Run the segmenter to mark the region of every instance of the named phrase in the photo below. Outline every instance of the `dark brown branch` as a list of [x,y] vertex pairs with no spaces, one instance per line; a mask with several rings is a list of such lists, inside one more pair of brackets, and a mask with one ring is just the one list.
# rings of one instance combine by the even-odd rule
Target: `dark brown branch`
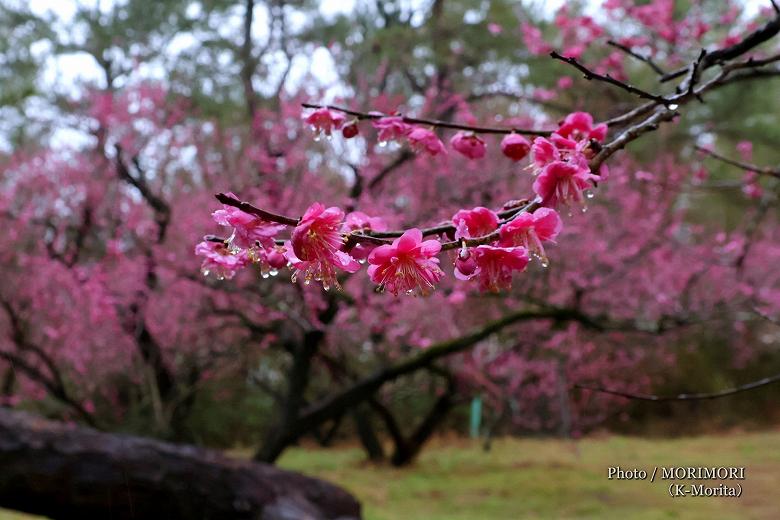
[[580,384],[573,385],[573,388],[586,390],[613,395],[636,400],[656,402],[689,401],[716,399],[729,396],[752,390],[775,383],[780,382],[780,374],[776,374],[765,378],[732,388],[717,392],[705,393],[681,394],[669,396],[662,396],[650,394],[644,394],[628,392],[611,389],[595,386]]
[[243,40],[240,52],[242,63],[241,73],[245,99],[250,117],[254,120],[257,104],[256,93],[254,89],[252,81],[255,70],[255,62],[252,55],[252,28],[253,22],[254,0],[246,0],[243,24]]
[[[468,131],[485,134],[509,134],[513,133],[537,136],[546,136],[556,130],[542,130],[515,128],[499,127],[491,127],[468,125],[460,123],[455,123],[433,119],[418,118],[405,116],[398,114],[404,122],[412,124],[418,124],[442,128]],[[387,114],[373,112],[369,113],[357,111],[338,106],[307,103],[303,103],[302,107],[314,109],[325,108],[353,116],[359,120],[374,120],[392,116]]]
[[[739,42],[730,46],[710,52],[706,55],[701,64],[701,70],[705,70],[715,65],[735,58],[744,54],[755,47],[767,41],[780,32],[780,12],[777,12],[775,18],[760,28],[751,33]],[[687,67],[683,67],[674,71],[668,73],[661,77],[660,82],[666,82],[684,75],[690,69]]]
[[123,158],[123,150],[119,144],[115,145],[117,169],[120,178],[124,180],[136,188],[140,192],[143,197],[157,214],[166,215],[170,215],[170,209],[167,203],[162,199],[153,193],[143,177],[138,178],[132,175],[128,167]]
[[407,149],[403,149],[394,160],[382,168],[377,175],[372,178],[368,185],[369,190],[375,190],[380,183],[392,172],[412,158],[416,156],[414,153]]
[[218,201],[225,205],[234,207],[249,214],[254,215],[264,220],[278,223],[290,226],[296,226],[301,219],[298,219],[276,214],[256,207],[249,203],[241,201],[233,196],[223,193],[218,193],[215,196]]
[[371,398],[382,385],[419,370],[430,367],[439,360],[466,350],[483,340],[513,324],[533,320],[575,321],[588,328],[596,330],[604,330],[612,325],[602,323],[574,309],[547,308],[535,310],[521,310],[507,315],[477,330],[458,338],[439,343],[395,365],[381,369],[335,394],[311,405],[303,410],[292,428],[278,441],[285,446],[294,441],[318,425],[354,406]]
[[711,157],[727,164],[755,173],[780,178],[780,168],[774,168],[758,166],[754,164],[740,161],[729,158],[702,146],[695,146],[696,150],[710,156]]
[[671,104],[670,100],[662,96],[650,93],[627,83],[616,79],[608,74],[602,75],[591,70],[582,64],[575,58],[562,56],[554,50],[549,54],[553,58],[564,62],[572,66],[583,73],[585,79],[602,81],[622,89],[641,98],[653,101],[657,104],[661,104],[667,106]]
[[655,72],[659,75],[664,75],[665,73],[649,56],[645,56],[640,54],[633,50],[629,47],[612,40],[608,40],[607,44],[616,48],[620,50],[642,62],[648,65]]

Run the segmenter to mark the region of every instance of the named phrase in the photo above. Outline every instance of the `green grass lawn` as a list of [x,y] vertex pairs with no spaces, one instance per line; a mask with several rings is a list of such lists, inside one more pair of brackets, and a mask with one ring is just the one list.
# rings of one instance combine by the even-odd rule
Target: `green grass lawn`
[[[462,440],[435,442],[425,450],[414,466],[402,469],[366,464],[361,451],[355,448],[318,449],[296,448],[285,453],[279,465],[341,484],[355,494],[364,505],[364,515],[367,520],[463,520],[543,518],[564,519],[775,519],[780,518],[780,431],[664,440],[653,440],[619,437],[591,438],[576,442],[553,440],[502,439],[495,442],[490,452],[483,452],[479,443]],[[626,469],[637,468],[652,472],[653,466],[743,466],[747,468],[741,498],[670,497],[667,490],[669,482],[607,480],[607,467],[618,465]],[[33,518],[0,511],[0,520],[21,520]]]
[[[364,503],[364,515],[367,520],[452,520],[545,518],[640,519],[780,519],[780,433],[772,432],[665,440],[653,440],[619,437],[598,438],[572,442],[553,440],[498,440],[490,452],[483,452],[479,444],[463,441],[436,443],[428,448],[413,467],[402,469],[367,465],[359,449],[312,450],[301,448],[288,451],[281,461],[281,466],[333,481],[352,491]],[[720,466],[746,466],[743,495],[739,498],[684,497],[672,499],[667,492],[670,481],[650,483],[649,476],[654,466]],[[648,470],[648,481],[620,481],[607,479],[608,466]]]

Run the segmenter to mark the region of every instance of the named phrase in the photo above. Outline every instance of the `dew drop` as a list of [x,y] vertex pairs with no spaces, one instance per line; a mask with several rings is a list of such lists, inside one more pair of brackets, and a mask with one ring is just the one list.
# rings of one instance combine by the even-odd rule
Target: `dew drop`
[[321,136],[318,132],[314,137],[313,139],[316,143],[317,142],[321,141]]
[[269,273],[266,271],[261,271],[261,277],[264,279],[268,279],[269,277]]
[[592,190],[585,190],[585,194],[586,198],[591,199],[593,199],[595,196],[595,192]]
[[588,211],[588,207],[585,205],[583,205],[581,209],[582,214],[583,213],[586,213]]
[[361,259],[357,261],[360,262],[358,263],[362,265],[366,263],[366,259]]
[[332,141],[333,138],[331,134],[327,134],[326,136],[326,140],[328,141]]
[[677,104],[671,104],[668,106],[669,110],[675,110],[680,106]]
[[309,278],[305,278],[307,279],[304,279],[304,285],[310,285],[311,281]]
[[273,277],[273,276],[277,276],[279,273],[280,272],[276,269],[273,268],[269,270],[268,274]]
[[550,263],[547,257],[540,257],[540,263],[543,268],[545,268],[549,267]]
[[201,272],[204,277],[208,277],[210,273],[211,272],[207,269],[203,269]]
[[378,146],[383,148],[387,146],[387,141],[378,141]]

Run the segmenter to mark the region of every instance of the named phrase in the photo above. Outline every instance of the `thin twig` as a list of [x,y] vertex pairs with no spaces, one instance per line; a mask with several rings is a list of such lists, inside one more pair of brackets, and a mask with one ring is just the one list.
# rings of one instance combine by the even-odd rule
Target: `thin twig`
[[563,56],[555,51],[551,51],[550,56],[553,58],[564,62],[572,66],[582,72],[586,80],[598,80],[618,87],[641,98],[651,100],[658,104],[662,104],[668,106],[671,102],[666,98],[662,96],[650,93],[613,77],[608,74],[603,75],[595,72],[579,62],[576,58]]
[[695,149],[713,158],[725,163],[747,171],[754,172],[759,174],[772,176],[780,179],[780,168],[774,168],[758,166],[754,164],[740,161],[729,158],[702,146],[695,145]]
[[254,215],[264,220],[291,226],[296,226],[300,219],[280,215],[258,208],[249,203],[240,200],[230,195],[223,193],[219,193],[215,195],[217,200],[223,204],[237,208],[246,213]]
[[[776,10],[776,17],[763,26],[757,29],[735,44],[724,48],[709,52],[701,65],[701,70],[705,70],[719,63],[735,58],[744,54],[753,48],[770,39],[780,32],[780,11]],[[666,82],[684,75],[690,69],[687,67],[683,67],[666,74],[660,78],[660,82]],[[772,0],[773,6],[776,7],[774,0]]]
[[648,56],[645,56],[640,54],[633,50],[629,47],[612,40],[608,40],[607,44],[616,48],[637,59],[651,67],[653,71],[662,76],[666,73]]
[[509,134],[513,133],[537,136],[547,136],[556,130],[542,130],[500,127],[490,127],[469,125],[438,120],[410,117],[397,114],[387,114],[375,112],[370,113],[357,111],[334,105],[324,105],[318,104],[304,103],[301,105],[305,108],[317,109],[324,108],[350,115],[360,120],[374,120],[386,117],[396,116],[402,118],[403,122],[413,124],[418,124],[436,127],[468,131],[485,134]]
[[573,388],[598,392],[622,397],[635,400],[658,402],[690,401],[715,399],[733,395],[765,386],[775,383],[780,382],[780,374],[774,375],[739,386],[717,392],[705,393],[681,394],[669,396],[662,396],[650,394],[644,394],[628,392],[595,386],[580,384],[573,385]]

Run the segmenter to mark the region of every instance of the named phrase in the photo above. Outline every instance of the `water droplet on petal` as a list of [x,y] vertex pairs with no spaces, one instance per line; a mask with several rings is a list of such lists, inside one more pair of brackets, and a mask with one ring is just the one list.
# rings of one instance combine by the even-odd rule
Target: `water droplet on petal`
[[595,196],[595,192],[592,190],[585,190],[584,195],[585,193],[586,198],[591,199],[593,199]]
[[667,107],[671,110],[675,110],[677,109],[679,105],[677,104],[671,104]]
[[539,259],[542,267],[545,268],[549,267],[550,263],[548,258],[544,257],[540,257]]
[[378,146],[383,148],[387,146],[387,141],[378,141]]
[[209,276],[210,272],[208,269],[202,269],[202,271],[201,271],[204,277],[205,277]]
[[583,213],[586,213],[588,209],[589,208],[585,205],[583,205],[581,209],[582,214]]
[[279,272],[277,269],[272,268],[272,269],[269,270],[268,274],[271,276],[277,276]]
[[261,271],[261,277],[264,279],[268,279],[269,277],[269,273],[266,271]]
[[326,136],[326,140],[328,141],[332,141],[333,138],[331,134],[327,134]]
[[313,139],[316,143],[317,142],[321,141],[321,134],[317,133],[314,137]]

